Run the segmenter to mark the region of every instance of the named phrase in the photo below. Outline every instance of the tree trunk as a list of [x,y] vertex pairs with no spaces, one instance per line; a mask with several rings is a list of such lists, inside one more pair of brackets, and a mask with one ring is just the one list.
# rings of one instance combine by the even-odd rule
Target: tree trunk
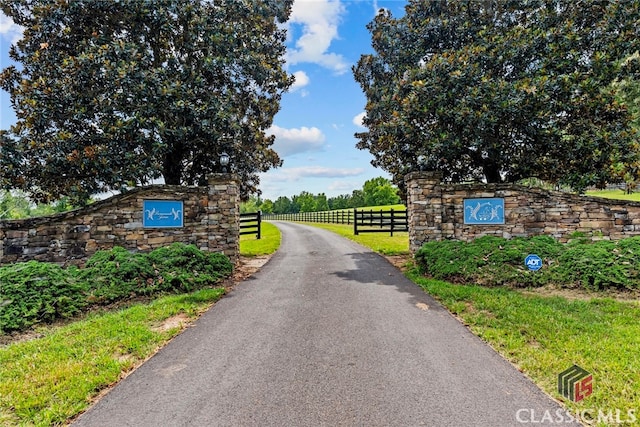
[[487,159],[482,166],[482,171],[487,182],[491,183],[495,183],[502,182],[502,176],[500,176],[500,167],[496,163],[491,161],[492,160]]
[[165,184],[170,185],[181,185],[182,167],[181,168],[182,160],[182,152],[179,151],[179,147],[169,151],[165,156],[163,164],[163,173]]

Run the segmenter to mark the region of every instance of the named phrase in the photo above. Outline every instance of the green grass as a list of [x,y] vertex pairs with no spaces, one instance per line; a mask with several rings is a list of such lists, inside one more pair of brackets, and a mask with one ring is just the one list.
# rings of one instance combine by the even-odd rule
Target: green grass
[[[640,304],[636,301],[617,301],[610,298],[569,298],[501,287],[490,288],[474,285],[456,285],[422,276],[413,267],[406,275],[440,301],[472,330],[520,369],[551,396],[563,401],[556,390],[557,374],[576,363],[594,375],[594,394],[580,403],[564,402],[571,411],[589,409],[606,411],[620,409],[624,418],[627,410],[640,410],[640,384],[637,380],[640,364]],[[0,425],[44,425],[61,424],[87,408],[91,399],[103,389],[114,383],[179,332],[179,328],[163,331],[153,328],[168,318],[180,313],[194,318],[222,295],[222,289],[206,289],[187,295],[167,297],[109,314],[95,314],[84,320],[61,327],[49,327],[38,330],[44,337],[0,348]],[[351,225],[309,224],[335,232],[383,254],[394,255],[409,253],[407,233],[395,233],[394,237],[381,233],[354,235]],[[273,253],[280,245],[280,233],[273,224],[263,222],[263,239],[257,240],[252,236],[243,236],[240,246],[242,255],[249,256]]]
[[594,191],[587,191],[586,195],[590,196],[606,198],[611,199],[625,200],[630,201],[640,201],[640,192],[635,192],[630,194],[626,194],[624,190],[598,190]]
[[85,410],[93,398],[103,389],[115,383],[126,373],[142,362],[181,330],[180,325],[167,329],[158,328],[165,319],[181,314],[192,320],[224,294],[224,288],[208,288],[184,295],[163,297],[147,304],[140,304],[115,312],[92,315],[83,320],[59,327],[45,327],[37,331],[44,337],[0,347],[0,425],[6,426],[21,425],[35,425],[40,426],[59,425]]
[[240,239],[240,254],[244,256],[252,256],[267,255],[275,252],[280,245],[281,239],[281,235],[276,226],[268,222],[263,221],[261,224],[261,239],[257,240],[255,235],[243,235]]
[[[550,395],[564,402],[571,411],[593,408],[605,411],[619,409],[626,415],[626,411],[632,409],[637,411],[640,400],[640,383],[636,380],[640,369],[640,304],[636,301],[622,302],[608,298],[568,299],[563,297],[538,295],[506,288],[488,288],[475,285],[456,285],[423,277],[414,269],[408,273],[408,277],[434,296],[463,321],[477,335],[486,341],[521,370]],[[557,374],[576,363],[594,375],[594,393],[581,402],[575,403],[563,399],[557,392]]]
[[409,241],[407,232],[394,232],[393,237],[388,233],[363,233],[356,236],[353,233],[353,225],[341,224],[313,223],[304,223],[304,224],[328,230],[354,241],[379,253],[386,255],[397,255],[409,253]]
[[374,211],[387,210],[394,209],[392,210],[402,211],[406,210],[406,206],[402,204],[397,204],[395,205],[376,206],[366,207],[362,207],[356,208],[359,212],[360,210],[367,211],[372,210]]
[[[640,409],[640,383],[637,378],[640,367],[640,302],[636,300],[618,301],[596,292],[590,293],[596,297],[584,297],[583,293],[572,298],[572,291],[564,290],[566,296],[546,295],[541,291],[535,293],[525,289],[514,289],[506,287],[485,287],[477,285],[459,285],[424,277],[414,267],[405,274],[412,280],[437,299],[480,337],[530,378],[549,395],[561,401],[572,414],[586,410],[587,416],[597,416],[599,410],[606,415],[619,409],[623,420],[628,420],[627,411],[634,410],[636,414]],[[408,237],[399,235],[393,237],[377,234],[354,236],[350,225],[312,224],[311,225],[332,231],[383,254],[408,254]],[[594,375],[594,393],[581,402],[573,403],[557,393],[557,375],[575,363]],[[629,422],[624,425],[640,425],[638,422]]]

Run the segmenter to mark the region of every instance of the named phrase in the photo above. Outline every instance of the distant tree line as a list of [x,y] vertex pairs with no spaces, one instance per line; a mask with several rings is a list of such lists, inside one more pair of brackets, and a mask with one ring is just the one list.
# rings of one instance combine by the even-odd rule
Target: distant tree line
[[266,214],[270,213],[281,214],[286,213],[315,212],[340,209],[345,209],[369,206],[381,206],[401,203],[397,188],[387,179],[383,177],[377,177],[365,182],[362,189],[356,189],[350,194],[346,194],[335,197],[328,197],[323,193],[315,194],[305,191],[291,197],[281,196],[274,201],[268,199],[264,200],[257,196],[253,196],[246,202],[241,205],[241,213],[261,211]]
[[24,193],[20,191],[4,191],[0,193],[0,220],[5,219],[19,219],[47,215],[69,211],[74,208],[67,196],[49,204],[36,204],[29,200],[28,196]]

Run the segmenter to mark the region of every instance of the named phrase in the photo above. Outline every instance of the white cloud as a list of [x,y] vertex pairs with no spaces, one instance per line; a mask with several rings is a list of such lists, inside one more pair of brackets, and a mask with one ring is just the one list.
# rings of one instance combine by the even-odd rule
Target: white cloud
[[364,172],[364,168],[334,168],[319,166],[307,166],[303,167],[285,168],[275,170],[266,175],[262,178],[270,182],[291,182],[298,181],[304,178],[341,178],[360,175]]
[[292,12],[287,25],[297,24],[302,27],[302,34],[295,43],[295,47],[287,49],[287,62],[292,65],[303,62],[314,63],[333,70],[339,74],[345,73],[350,67],[342,55],[334,53],[328,51],[332,41],[338,37],[338,27],[342,15],[346,10],[339,0],[295,0],[292,8]]
[[306,90],[300,90],[309,84],[310,80],[307,74],[303,71],[297,71],[293,73],[295,80],[293,84],[290,89],[290,92],[295,92],[300,91],[300,93],[303,97],[309,94]]
[[352,182],[346,181],[334,181],[328,186],[328,190],[335,192],[346,192],[350,193],[354,190],[362,187],[362,184],[356,184]]
[[325,137],[321,130],[315,127],[310,128],[306,127],[286,129],[273,124],[265,133],[276,136],[275,142],[272,148],[281,156],[285,156],[312,151],[318,151],[322,149],[324,145]]
[[0,36],[10,40],[13,45],[22,37],[23,28],[12,21],[12,19],[0,12]]
[[366,112],[362,112],[354,117],[352,120],[353,124],[354,124],[359,127],[366,128],[363,123],[363,120],[366,116]]

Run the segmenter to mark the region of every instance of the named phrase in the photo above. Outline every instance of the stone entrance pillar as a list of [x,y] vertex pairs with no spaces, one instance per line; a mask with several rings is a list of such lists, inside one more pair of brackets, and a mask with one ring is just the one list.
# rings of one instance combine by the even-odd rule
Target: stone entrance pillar
[[239,261],[240,217],[240,205],[239,178],[236,174],[220,173],[208,175],[209,194],[207,205],[207,217],[209,248],[224,248],[223,253],[228,256],[234,265]]
[[433,240],[442,240],[442,193],[441,182],[442,176],[440,172],[430,171],[422,171],[409,173],[405,177],[405,182],[407,190],[407,204],[410,249],[414,254],[425,242]]

